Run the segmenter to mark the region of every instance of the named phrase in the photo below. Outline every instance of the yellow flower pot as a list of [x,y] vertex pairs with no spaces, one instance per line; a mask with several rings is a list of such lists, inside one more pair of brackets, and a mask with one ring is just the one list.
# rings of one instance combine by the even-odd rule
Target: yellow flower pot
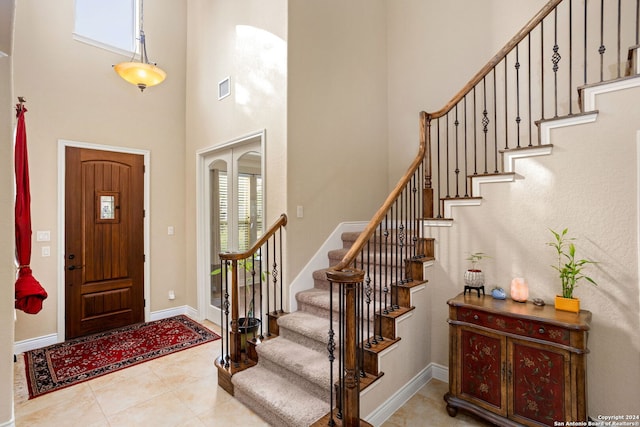
[[576,298],[565,298],[561,296],[556,295],[555,300],[555,309],[559,310],[577,313],[580,311],[580,300]]

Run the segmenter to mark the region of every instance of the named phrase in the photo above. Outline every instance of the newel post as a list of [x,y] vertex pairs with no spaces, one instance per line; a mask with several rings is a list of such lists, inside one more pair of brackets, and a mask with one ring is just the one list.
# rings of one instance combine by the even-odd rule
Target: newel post
[[234,259],[230,261],[231,263],[230,271],[231,273],[231,317],[230,326],[231,326],[229,338],[230,344],[230,358],[235,363],[240,363],[241,359],[241,339],[242,337],[239,331],[239,311],[238,288],[238,261]]
[[432,170],[431,147],[431,117],[426,112],[422,112],[420,116],[420,144],[425,147],[424,162],[424,168],[423,203],[423,218],[434,218],[434,204],[432,182]]
[[360,386],[357,350],[359,344],[357,340],[357,323],[356,298],[358,288],[362,286],[364,279],[364,270],[346,269],[342,271],[327,271],[327,277],[333,287],[334,282],[339,285],[344,305],[339,308],[340,314],[340,322],[343,326],[344,335],[340,337],[340,346],[343,350],[343,371],[341,375],[341,388],[339,392],[342,402],[338,404],[342,414],[342,425],[347,427],[360,426],[359,408]]

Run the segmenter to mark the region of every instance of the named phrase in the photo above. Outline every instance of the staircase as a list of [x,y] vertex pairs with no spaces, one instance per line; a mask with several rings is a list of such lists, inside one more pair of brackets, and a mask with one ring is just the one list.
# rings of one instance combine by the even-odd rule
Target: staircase
[[[240,337],[234,323],[238,317],[236,302],[231,303],[232,316],[221,323],[231,325],[221,358],[217,360],[219,384],[271,424],[279,426],[335,425],[367,425],[359,417],[361,397],[385,382],[394,392],[413,380],[396,373],[383,372],[382,357],[391,352],[417,352],[416,342],[427,337],[401,336],[399,324],[417,312],[414,296],[425,285],[424,267],[434,260],[434,240],[424,237],[430,227],[452,225],[454,207],[482,204],[482,187],[487,184],[513,182],[520,178],[516,170],[517,161],[524,158],[550,155],[554,150],[549,138],[554,129],[593,122],[598,114],[593,102],[598,92],[640,86],[639,33],[637,21],[632,31],[623,30],[618,19],[618,27],[611,30],[618,40],[618,49],[605,49],[605,32],[602,27],[594,50],[594,32],[586,31],[604,16],[623,15],[622,3],[584,1],[584,38],[580,49],[566,32],[581,11],[569,0],[550,0],[482,70],[439,111],[420,114],[420,145],[416,157],[376,214],[361,233],[343,233],[343,247],[328,251],[327,267],[312,274],[313,288],[296,293],[298,311],[291,313],[269,308],[267,333],[254,336],[241,352]],[[624,0],[624,11],[630,5],[636,16],[640,16],[640,1]],[[622,55],[624,42],[629,46],[627,61],[617,61]],[[537,38],[546,45],[531,47]],[[420,324],[412,324],[412,331],[420,330]],[[402,373],[402,359],[395,364]],[[596,59],[590,59],[591,50],[596,51]],[[389,398],[389,391],[384,392],[382,400]],[[274,290],[273,302],[279,300]],[[280,290],[279,304],[284,299]]]
[[[327,254],[328,268],[314,272],[312,279],[315,287],[297,293],[298,311],[277,318],[279,336],[261,341],[256,347],[258,361],[256,366],[233,375],[232,380],[235,397],[274,426],[311,426],[328,413],[332,380],[339,378],[338,365],[333,367],[332,378],[328,366],[327,335],[330,315],[338,319],[338,309],[331,306],[331,297],[336,302],[339,297],[336,285],[330,293],[331,284],[327,279],[327,271],[339,263],[361,234],[356,232],[342,233],[343,248],[332,250]],[[389,288],[385,291],[376,285],[384,282],[380,277],[370,277],[373,294],[379,295],[364,314],[366,318],[362,333],[365,342],[364,368],[361,391],[384,374],[379,368],[378,354],[401,340],[396,334],[395,321],[413,309],[411,305],[411,289],[426,283],[422,278]],[[377,243],[371,250],[370,258],[383,259],[377,266],[384,271],[384,258],[379,250],[381,237],[377,235],[370,240]],[[384,252],[393,252],[399,249],[396,241],[384,248]],[[405,275],[404,271],[394,271],[387,265],[387,276]],[[432,254],[420,260],[420,264],[432,260]],[[339,331],[337,320],[333,320],[333,330]]]

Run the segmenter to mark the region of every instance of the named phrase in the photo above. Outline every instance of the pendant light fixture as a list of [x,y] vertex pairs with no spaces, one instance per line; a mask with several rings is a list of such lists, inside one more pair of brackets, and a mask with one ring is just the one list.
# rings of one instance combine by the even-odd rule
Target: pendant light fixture
[[143,26],[143,0],[140,0],[140,33],[139,38],[140,60],[139,62],[134,61],[135,57],[135,52],[131,62],[123,62],[118,64],[113,67],[117,74],[128,82],[137,86],[142,92],[145,88],[159,84],[166,78],[166,72],[158,67],[154,63],[150,63],[147,56],[145,36]]

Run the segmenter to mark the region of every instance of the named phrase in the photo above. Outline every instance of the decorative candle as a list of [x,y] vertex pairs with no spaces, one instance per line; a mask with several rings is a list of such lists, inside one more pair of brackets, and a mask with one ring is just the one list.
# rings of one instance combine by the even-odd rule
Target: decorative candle
[[529,294],[528,286],[526,282],[523,278],[515,278],[511,281],[510,294],[511,298],[515,301],[520,302],[526,302],[528,298]]

